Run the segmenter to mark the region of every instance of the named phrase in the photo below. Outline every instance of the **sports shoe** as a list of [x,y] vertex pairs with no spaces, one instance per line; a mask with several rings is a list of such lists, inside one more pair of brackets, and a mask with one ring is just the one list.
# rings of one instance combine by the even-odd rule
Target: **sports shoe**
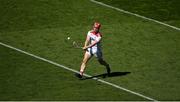
[[77,73],[75,73],[75,76],[79,78],[83,78],[81,77],[83,76]]

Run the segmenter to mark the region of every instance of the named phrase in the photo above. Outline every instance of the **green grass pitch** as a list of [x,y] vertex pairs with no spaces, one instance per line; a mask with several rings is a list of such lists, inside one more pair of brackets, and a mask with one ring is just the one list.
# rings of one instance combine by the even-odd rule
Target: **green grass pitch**
[[[94,21],[98,21],[102,23],[101,31],[103,35],[103,52],[105,60],[111,65],[112,72],[128,72],[129,74],[118,76],[103,78],[99,77],[99,78],[152,98],[158,100],[180,100],[180,73],[179,75],[180,67],[180,31],[152,22],[113,10],[93,3],[88,0],[0,0],[0,42],[2,42],[31,53],[36,55],[58,63],[73,69],[78,70],[83,56],[83,50],[73,48],[71,44],[66,40],[69,35],[72,40],[83,42],[85,39],[87,31],[91,29]],[[115,100],[124,101],[129,100],[133,101],[148,100],[127,92],[90,79],[86,80],[78,80],[74,75],[74,73],[24,54],[0,45],[0,100],[74,100],[80,101],[84,100],[105,100]],[[152,2],[147,5],[141,0],[141,2],[133,2],[138,4],[135,12],[161,21],[179,27],[179,10],[177,6],[172,6],[166,9],[163,5],[174,3],[175,0],[164,2],[158,8],[163,8],[167,12],[174,11],[173,15],[163,19],[160,13],[154,11],[154,9],[151,9],[152,4],[154,8],[157,4],[156,0],[147,0]],[[105,69],[93,58],[88,64],[86,71],[86,73],[93,76],[105,73]],[[127,1],[123,0],[114,3],[113,0],[98,0],[117,7],[128,10],[133,12],[133,7]],[[142,3],[148,12],[151,12],[151,15],[146,15],[146,11],[137,7]],[[121,6],[122,4],[127,6]]]

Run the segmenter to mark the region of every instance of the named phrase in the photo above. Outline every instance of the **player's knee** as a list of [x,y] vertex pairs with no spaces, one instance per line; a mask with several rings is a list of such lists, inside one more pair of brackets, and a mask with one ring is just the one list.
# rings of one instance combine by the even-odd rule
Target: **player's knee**
[[102,66],[104,64],[104,60],[102,59],[98,59],[98,61]]
[[105,66],[109,66],[110,65],[103,60],[104,59],[100,59],[98,60],[100,64]]

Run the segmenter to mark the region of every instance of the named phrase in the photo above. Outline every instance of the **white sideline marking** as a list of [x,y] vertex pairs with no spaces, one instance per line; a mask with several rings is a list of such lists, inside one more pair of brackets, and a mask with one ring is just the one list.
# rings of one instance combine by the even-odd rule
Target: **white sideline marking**
[[165,26],[175,29],[180,31],[180,28],[174,26],[161,22],[154,19],[148,18],[144,16],[142,16],[138,14],[133,13],[122,9],[111,6],[101,2],[94,0],[89,0],[92,2],[106,7],[117,10],[118,11],[128,14],[133,15],[137,17],[139,17],[147,20],[152,21]]
[[[44,58],[38,56],[27,52],[17,48],[11,46],[3,43],[1,41],[0,44],[1,45],[11,49],[15,50],[30,56],[38,59],[43,61],[54,65],[65,69],[76,73],[79,73],[79,71],[72,69],[57,63]],[[125,91],[133,94],[139,96],[148,100],[154,101],[158,101],[154,99],[141,94],[127,89],[112,83],[99,79],[95,77],[93,79],[95,80],[103,83],[114,87]],[[83,75],[87,77],[93,77],[91,75],[85,74]]]

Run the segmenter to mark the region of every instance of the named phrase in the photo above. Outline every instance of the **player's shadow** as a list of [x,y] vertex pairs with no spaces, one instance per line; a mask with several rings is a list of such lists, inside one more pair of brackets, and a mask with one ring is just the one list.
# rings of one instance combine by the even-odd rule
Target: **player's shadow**
[[98,75],[96,75],[91,77],[87,77],[83,78],[84,80],[89,79],[97,78],[101,78],[114,77],[119,77],[127,75],[131,73],[132,72],[111,72],[109,76],[107,73],[106,73]]

